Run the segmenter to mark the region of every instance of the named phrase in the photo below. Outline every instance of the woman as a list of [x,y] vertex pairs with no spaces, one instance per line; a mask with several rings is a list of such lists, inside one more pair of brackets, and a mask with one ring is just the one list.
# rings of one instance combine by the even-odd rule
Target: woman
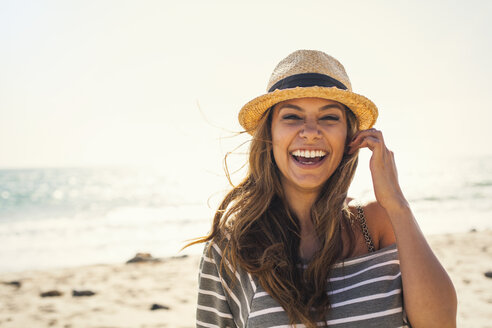
[[[452,283],[425,240],[399,186],[393,153],[387,149],[381,132],[372,128],[378,115],[377,108],[369,99],[352,92],[350,82],[342,65],[332,57],[320,51],[299,50],[289,55],[276,66],[268,86],[268,93],[252,100],[239,113],[239,122],[252,136],[249,159],[249,171],[245,179],[228,193],[216,213],[210,234],[194,242],[207,242],[201,263],[196,327],[285,327],[296,323],[309,327],[327,326],[334,327],[454,327],[456,318],[456,295]],[[358,152],[362,147],[372,150],[370,165],[376,201],[361,207],[350,203],[347,192],[357,166]]]

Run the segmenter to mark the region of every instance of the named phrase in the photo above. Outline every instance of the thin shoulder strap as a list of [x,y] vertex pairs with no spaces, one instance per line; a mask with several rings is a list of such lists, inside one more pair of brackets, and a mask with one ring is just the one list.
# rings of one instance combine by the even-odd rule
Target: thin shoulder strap
[[374,252],[375,250],[374,244],[369,232],[366,222],[366,220],[363,209],[360,205],[357,205],[357,207],[358,213],[357,218],[361,227],[364,238],[369,251],[370,252]]

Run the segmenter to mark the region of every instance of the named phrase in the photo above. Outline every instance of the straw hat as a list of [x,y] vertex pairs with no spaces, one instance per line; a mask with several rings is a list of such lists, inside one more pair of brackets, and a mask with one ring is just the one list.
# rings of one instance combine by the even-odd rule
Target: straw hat
[[278,64],[271,75],[267,88],[267,93],[252,100],[242,107],[239,113],[239,121],[243,128],[252,135],[263,113],[272,106],[284,100],[308,97],[315,97],[333,100],[344,104],[355,114],[359,121],[359,131],[371,128],[376,121],[378,114],[377,106],[370,100],[363,96],[353,92],[350,81],[341,63],[334,58],[320,51],[310,50],[297,50],[289,55]]

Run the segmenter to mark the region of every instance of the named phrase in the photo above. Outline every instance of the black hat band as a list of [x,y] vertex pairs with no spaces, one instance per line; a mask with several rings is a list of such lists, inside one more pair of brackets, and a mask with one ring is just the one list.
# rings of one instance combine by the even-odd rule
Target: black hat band
[[347,88],[344,84],[337,80],[327,75],[316,73],[303,73],[289,76],[275,83],[267,92],[271,92],[277,89],[286,89],[298,87],[310,87],[314,86],[327,87],[336,87],[340,89],[347,90]]

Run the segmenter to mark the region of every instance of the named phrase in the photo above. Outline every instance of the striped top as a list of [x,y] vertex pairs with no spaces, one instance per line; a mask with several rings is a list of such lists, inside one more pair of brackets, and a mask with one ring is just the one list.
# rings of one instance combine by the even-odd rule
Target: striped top
[[[331,327],[410,327],[403,309],[401,274],[396,243],[377,251],[345,260],[334,265],[329,279],[331,288],[327,292],[330,296],[331,308],[324,323]],[[288,316],[280,305],[266,292],[252,275],[238,267],[236,271],[236,280],[233,284],[228,276],[219,274],[219,267],[223,252],[217,244],[211,242],[206,245],[200,264],[198,301],[196,327],[290,327]],[[295,327],[306,327],[300,324]],[[210,252],[206,251],[210,245]],[[226,260],[226,265],[230,265]]]

